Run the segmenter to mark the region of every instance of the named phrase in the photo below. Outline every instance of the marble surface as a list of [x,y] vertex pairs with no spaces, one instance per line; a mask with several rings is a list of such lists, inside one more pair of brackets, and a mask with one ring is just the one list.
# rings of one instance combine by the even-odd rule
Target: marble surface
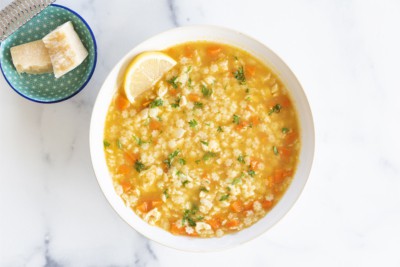
[[[399,82],[400,42],[400,1],[287,1],[141,0],[123,1],[93,0],[71,1],[61,0],[56,3],[68,6],[82,15],[92,27],[97,38],[99,57],[97,68],[91,81],[81,93],[69,100],[59,104],[43,105],[30,102],[17,95],[0,76],[0,266],[218,266],[400,266],[400,124],[400,86]],[[314,164],[308,184],[298,202],[281,222],[259,238],[234,249],[206,254],[186,253],[167,248],[146,239],[133,230],[116,215],[104,198],[91,168],[88,143],[90,115],[98,91],[107,74],[118,60],[134,46],[152,35],[177,26],[194,24],[213,24],[233,28],[246,33],[262,41],[283,58],[296,74],[307,93],[314,115],[316,131],[316,151]],[[5,6],[10,0],[0,0],[0,7]]]

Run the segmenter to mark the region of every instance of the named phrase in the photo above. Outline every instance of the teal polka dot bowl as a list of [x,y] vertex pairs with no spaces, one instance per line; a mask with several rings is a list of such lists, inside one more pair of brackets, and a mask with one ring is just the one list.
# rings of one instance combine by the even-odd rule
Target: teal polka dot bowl
[[[89,81],[95,69],[97,58],[97,50],[95,38],[91,29],[84,19],[77,13],[63,6],[52,4],[23,26],[1,43],[0,50],[0,68],[8,84],[19,94],[29,100],[40,103],[55,103],[63,101],[70,98],[80,92],[86,85]],[[41,39],[46,35],[57,27],[69,21],[71,21],[84,46],[88,51],[89,55],[78,67],[57,79],[55,78],[53,73],[39,74],[19,74],[16,70],[12,62],[10,51],[11,47]]]

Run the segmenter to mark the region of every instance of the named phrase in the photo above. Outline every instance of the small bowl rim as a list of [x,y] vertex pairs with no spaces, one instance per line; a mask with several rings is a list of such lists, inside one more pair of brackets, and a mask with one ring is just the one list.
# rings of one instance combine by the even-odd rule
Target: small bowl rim
[[62,102],[69,99],[73,97],[83,90],[89,82],[91,79],[94,73],[97,63],[97,45],[95,37],[93,32],[91,28],[84,18],[76,12],[73,10],[67,7],[57,4],[52,4],[49,6],[52,6],[64,9],[77,16],[85,25],[89,31],[90,34],[93,41],[94,49],[94,60],[90,73],[88,77],[85,81],[80,88],[70,95],[66,97],[59,99],[51,101],[44,101],[31,98],[27,96],[22,93],[16,88],[11,84],[4,72],[3,67],[0,60],[0,69],[5,80],[10,87],[18,94],[24,98],[31,101],[36,103],[47,104],[52,104]]
[[[109,72],[102,85],[99,91],[94,104],[91,119],[89,134],[89,144],[92,166],[97,182],[106,200],[113,210],[117,213],[118,217],[126,223],[134,230],[144,236],[148,239],[167,247],[182,251],[200,253],[221,251],[241,245],[255,239],[268,231],[284,218],[294,206],[302,194],[310,176],[315,154],[315,128],[313,116],[309,101],[303,87],[296,76],[283,59],[265,44],[257,39],[234,29],[213,25],[192,25],[178,27],[163,31],[148,38],[137,44],[120,58]],[[264,228],[256,234],[247,233],[247,238],[226,244],[221,244],[212,248],[206,247],[205,244],[186,247],[182,245],[173,244],[168,240],[153,234],[149,235],[148,231],[131,221],[121,212],[119,205],[110,194],[119,197],[111,183],[111,190],[108,185],[105,185],[104,179],[111,178],[107,165],[107,173],[103,174],[101,170],[102,165],[96,158],[100,156],[95,154],[96,150],[95,145],[96,134],[94,131],[98,123],[99,116],[102,106],[107,105],[107,110],[110,104],[109,99],[105,94],[106,92],[105,85],[109,83],[108,80],[120,77],[120,73],[127,61],[139,53],[147,45],[157,39],[171,35],[180,30],[198,30],[217,30],[239,35],[261,46],[272,54],[289,73],[299,90],[300,97],[305,101],[301,106],[305,109],[305,119],[304,123],[308,121],[308,126],[302,124],[303,122],[299,114],[300,127],[304,134],[306,127],[309,135],[309,142],[307,146],[303,144],[301,149],[308,152],[299,161],[297,168],[303,164],[305,169],[302,175],[305,178],[295,176],[291,184],[278,203],[274,208],[282,210],[269,226]],[[210,238],[194,238],[183,236],[175,236],[170,238],[180,238],[184,245],[197,240],[206,240],[201,243],[209,243],[216,239],[221,239],[227,236],[232,236],[256,227],[254,226],[265,218],[268,214],[254,224],[238,232],[226,235],[220,238],[216,237]],[[296,185],[297,189],[291,193],[292,197],[287,207],[277,207],[289,193],[289,189],[294,186],[296,179],[300,185]],[[153,227],[157,228],[168,233],[168,231],[149,224],[140,218],[146,225],[145,228],[149,229]],[[199,38],[196,40],[203,41],[219,42],[205,37],[205,39]],[[280,76],[280,68],[276,69],[269,65],[274,72]],[[249,51],[251,48],[240,47],[258,58],[258,56]],[[185,42],[175,42],[174,46]],[[186,42],[196,41],[189,38]],[[228,41],[228,45],[237,46]],[[295,105],[299,112],[300,105]],[[104,126],[105,117],[101,123]],[[289,89],[293,98],[293,92]],[[123,201],[119,198],[118,202]],[[300,171],[297,169],[296,174]],[[109,193],[109,189],[113,192]]]

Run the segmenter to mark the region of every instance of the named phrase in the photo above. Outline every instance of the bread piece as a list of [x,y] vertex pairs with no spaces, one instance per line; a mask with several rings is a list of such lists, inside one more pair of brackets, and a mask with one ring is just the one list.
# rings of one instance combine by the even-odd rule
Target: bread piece
[[47,35],[42,39],[49,53],[51,61],[53,65],[53,70],[56,78],[60,77],[72,70],[81,64],[88,55],[88,53],[74,29],[72,23],[69,21],[58,27]]
[[38,40],[32,42],[12,47],[10,50],[13,63],[17,71],[20,73],[39,74],[52,72],[53,70],[52,64],[47,50],[42,40]]

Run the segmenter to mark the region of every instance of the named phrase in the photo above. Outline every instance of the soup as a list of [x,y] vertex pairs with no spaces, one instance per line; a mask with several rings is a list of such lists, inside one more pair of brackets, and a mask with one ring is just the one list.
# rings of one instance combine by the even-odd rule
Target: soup
[[117,90],[107,113],[104,137],[104,146],[107,164],[113,180],[116,191],[127,205],[139,216],[148,223],[162,228],[176,235],[185,235],[195,237],[218,237],[249,227],[267,214],[280,199],[290,184],[297,167],[300,148],[300,129],[295,108],[287,90],[276,74],[254,56],[238,48],[223,44],[207,42],[191,42],[171,47],[163,52],[179,62],[149,90],[138,96],[133,104],[126,100],[123,88]]

